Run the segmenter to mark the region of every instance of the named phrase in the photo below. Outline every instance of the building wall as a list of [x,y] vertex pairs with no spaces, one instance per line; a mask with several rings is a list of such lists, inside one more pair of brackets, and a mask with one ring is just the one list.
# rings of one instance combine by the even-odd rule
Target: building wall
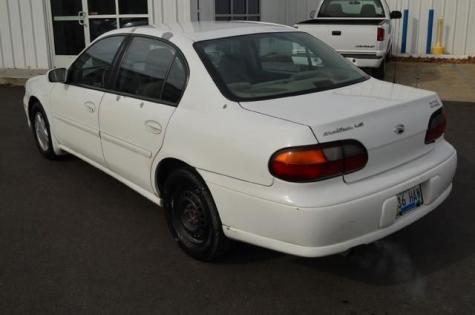
[[[47,0],[0,0],[0,69],[5,68],[30,69],[47,69],[52,67],[52,46],[51,44],[52,36],[50,24],[50,15],[47,11]],[[170,23],[178,21],[189,21],[191,16],[190,5],[190,0],[148,0],[148,5],[151,18],[151,23]]]
[[261,0],[261,17],[262,21],[266,21],[276,23],[289,25],[293,25],[300,21],[309,19],[310,12],[313,10],[316,10],[319,5],[320,0],[299,0],[295,1],[289,0]]
[[190,21],[191,13],[191,5],[190,5],[193,0],[149,0],[149,10],[151,10],[152,20],[152,24],[167,23]]
[[[436,24],[438,16],[444,18],[445,24],[444,30],[443,45],[446,49],[446,53],[455,56],[475,55],[475,0],[387,0],[391,10],[409,10],[407,45],[406,53],[415,56],[422,56],[426,54],[426,50],[428,33],[429,10],[434,8],[434,23],[433,28],[432,47],[436,43]],[[311,11],[318,8],[321,0],[261,0],[262,14],[262,20],[277,23],[292,25],[300,21],[308,19]],[[397,55],[401,55],[402,32],[402,20],[393,21],[395,32],[395,44],[393,48],[393,53]]]
[[[292,25],[301,20],[308,19],[311,10],[315,10],[318,4],[322,0],[261,0],[261,20],[263,21],[283,24]],[[214,6],[215,0],[190,0],[192,3],[192,7],[196,7],[198,1],[199,3],[200,20],[204,21],[209,20],[214,20],[215,18]],[[197,20],[196,15],[192,14],[192,20]]]
[[[39,69],[51,68],[52,64],[49,24],[46,0],[0,0],[0,68]],[[435,9],[434,34],[431,44],[435,44],[435,24],[438,17],[443,17],[445,22],[443,43],[447,53],[456,56],[475,55],[475,0],[387,0],[392,10],[409,10],[407,46],[407,53],[417,56],[425,55],[426,48],[429,9]],[[199,11],[200,20],[214,20],[214,0],[148,0],[152,23],[168,23],[180,21],[196,20]],[[311,11],[317,8],[321,0],[261,0],[261,20],[265,21],[291,25],[308,18]],[[397,55],[401,54],[402,32],[402,20],[393,21],[395,30],[395,44],[393,53]]]
[[[416,56],[420,56],[426,54],[426,46],[428,30],[429,10],[434,8],[435,14],[433,30],[432,46],[436,41],[436,21],[438,17],[444,18],[445,23],[444,30],[443,45],[446,49],[446,53],[457,56],[471,55],[475,56],[475,0],[387,0],[392,10],[398,10],[409,9],[407,48],[407,53]],[[396,32],[395,36],[397,45],[394,48],[394,54],[401,54],[402,28],[402,20],[394,22]]]
[[46,16],[45,8],[43,0],[0,0],[0,68],[44,69],[49,68],[49,40],[47,35]]

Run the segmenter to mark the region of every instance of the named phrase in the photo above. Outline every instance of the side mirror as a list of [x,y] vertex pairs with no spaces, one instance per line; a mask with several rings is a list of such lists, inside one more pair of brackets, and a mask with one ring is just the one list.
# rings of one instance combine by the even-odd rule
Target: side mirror
[[311,19],[315,19],[316,17],[316,10],[312,10],[309,15],[310,20]]
[[393,19],[400,19],[402,18],[402,14],[401,11],[392,11],[390,14],[390,18]]
[[66,82],[67,74],[67,69],[65,68],[58,68],[56,69],[50,70],[48,73],[48,77],[49,81],[53,83],[57,82],[60,83],[64,83]]

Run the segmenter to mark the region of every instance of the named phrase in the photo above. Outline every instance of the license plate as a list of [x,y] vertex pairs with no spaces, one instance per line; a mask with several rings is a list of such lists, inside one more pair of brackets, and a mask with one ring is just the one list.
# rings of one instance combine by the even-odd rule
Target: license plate
[[419,185],[401,193],[397,195],[398,201],[398,215],[401,216],[423,205],[423,199],[421,186]]

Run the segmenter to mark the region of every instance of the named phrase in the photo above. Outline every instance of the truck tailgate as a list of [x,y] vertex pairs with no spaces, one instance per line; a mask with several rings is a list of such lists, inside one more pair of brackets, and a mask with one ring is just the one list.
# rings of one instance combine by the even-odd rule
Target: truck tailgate
[[341,53],[373,53],[383,49],[383,43],[377,41],[378,26],[385,21],[380,19],[368,20],[369,19],[361,20],[320,19],[304,21],[296,26],[300,30],[306,32],[323,41]]

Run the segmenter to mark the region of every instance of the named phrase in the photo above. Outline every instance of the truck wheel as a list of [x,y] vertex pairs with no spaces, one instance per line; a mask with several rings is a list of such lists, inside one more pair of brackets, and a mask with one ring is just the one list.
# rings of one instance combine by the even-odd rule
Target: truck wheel
[[211,261],[224,253],[229,247],[230,241],[227,239],[222,230],[222,224],[210,192],[201,178],[194,172],[186,168],[180,168],[173,172],[167,179],[164,186],[164,198],[167,221],[170,230],[175,240],[182,249],[189,255],[196,259],[203,261]]
[[385,79],[386,65],[387,61],[386,59],[381,63],[380,67],[374,69],[373,71],[373,75],[376,79],[383,80]]

